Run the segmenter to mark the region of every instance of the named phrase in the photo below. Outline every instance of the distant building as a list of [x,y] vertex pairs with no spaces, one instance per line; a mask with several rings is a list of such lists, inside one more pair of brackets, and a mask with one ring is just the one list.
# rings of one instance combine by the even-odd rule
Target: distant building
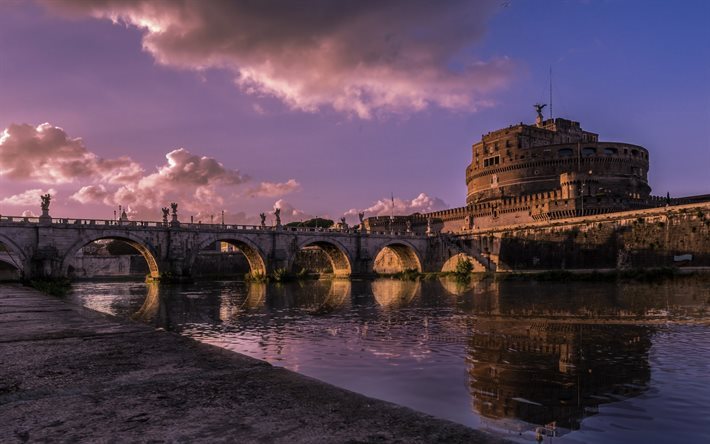
[[[467,189],[466,206],[437,212],[409,216],[413,231],[425,233],[428,218],[434,232],[457,232],[501,226],[599,214],[681,203],[679,199],[651,196],[647,176],[649,165],[649,153],[644,147],[627,143],[599,141],[598,134],[583,130],[578,122],[560,118],[543,120],[539,109],[536,123],[532,125],[521,123],[490,132],[472,146],[472,159],[466,170],[465,178]],[[387,217],[366,219],[365,227],[372,231],[390,231],[394,221],[395,231],[405,222],[401,216],[395,221]],[[708,200],[708,196],[698,196],[695,200]]]

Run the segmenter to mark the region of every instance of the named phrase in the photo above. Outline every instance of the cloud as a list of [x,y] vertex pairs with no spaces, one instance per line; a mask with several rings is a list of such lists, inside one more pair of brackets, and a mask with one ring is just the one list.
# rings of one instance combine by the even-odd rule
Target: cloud
[[[150,173],[128,157],[104,159],[89,150],[80,138],[70,138],[63,129],[47,123],[35,127],[25,124],[12,124],[0,134],[0,178],[58,184],[69,184],[80,182],[79,190],[69,190],[71,200],[84,204],[97,203],[112,206],[123,205],[132,216],[143,219],[156,218],[160,208],[172,202],[179,202],[181,212],[201,217],[221,213],[225,203],[224,196],[236,196],[238,187],[250,181],[249,177],[234,169],[228,168],[216,159],[195,154],[184,148],[175,149],[166,154],[166,162]],[[284,183],[263,181],[251,191],[256,196],[275,196],[296,190],[301,186],[294,178]],[[0,203],[11,205],[39,205],[39,195],[44,193],[57,194],[53,188],[47,191],[37,188],[2,199]]]
[[39,207],[41,203],[40,195],[41,196],[48,193],[55,197],[58,192],[54,189],[51,188],[47,190],[39,189],[33,189],[27,190],[19,194],[7,197],[0,200],[0,204],[6,205],[21,206],[33,205]]
[[278,208],[281,209],[280,215],[282,223],[287,223],[297,221],[303,221],[311,219],[316,217],[301,210],[298,209],[288,202],[282,199],[280,199],[274,203],[273,208],[274,210]]
[[143,29],[143,48],[161,64],[196,70],[227,69],[234,73],[236,85],[249,94],[277,97],[293,109],[315,111],[324,106],[363,118],[370,118],[377,113],[399,113],[423,110],[432,105],[448,109],[473,111],[490,103],[487,95],[509,84],[515,72],[515,64],[505,56],[482,61],[472,55],[473,48],[482,39],[489,19],[500,6],[499,0],[451,0],[444,2],[424,0],[311,0],[305,6],[302,2],[265,0],[258,1],[148,0],[48,0],[44,3],[51,9],[64,15],[103,18]]
[[116,183],[126,183],[134,180],[142,175],[143,171],[139,164],[126,157],[111,159],[104,159],[87,150],[81,138],[70,138],[62,128],[45,123],[35,127],[25,124],[12,124],[0,134],[0,176],[10,179],[35,181],[40,183],[55,184],[69,183],[82,178],[87,179],[91,178]]
[[301,184],[294,179],[289,179],[288,181],[283,183],[267,182],[262,182],[256,187],[252,188],[248,191],[249,197],[276,197],[291,193],[300,190]]
[[110,199],[110,194],[104,185],[89,185],[83,187],[69,197],[71,199],[83,204],[89,203],[100,202],[108,204],[111,204]]
[[401,199],[401,198],[388,199],[384,198],[377,201],[369,207],[364,209],[350,209],[344,215],[351,221],[357,221],[358,212],[365,212],[365,217],[397,215],[407,215],[415,213],[424,213],[446,209],[448,206],[442,199],[435,197],[430,197],[425,193],[421,193],[412,200]]
[[[227,168],[214,158],[196,155],[181,147],[166,154],[167,162],[153,173],[145,176],[134,182],[123,185],[109,195],[104,196],[102,188],[91,188],[74,195],[75,200],[92,197],[109,204],[127,206],[142,215],[146,210],[155,210],[173,201],[178,202],[182,210],[202,216],[220,212],[224,204],[223,193],[225,189],[239,185],[247,181],[249,177],[242,175],[239,171]],[[154,211],[147,211],[152,215]]]

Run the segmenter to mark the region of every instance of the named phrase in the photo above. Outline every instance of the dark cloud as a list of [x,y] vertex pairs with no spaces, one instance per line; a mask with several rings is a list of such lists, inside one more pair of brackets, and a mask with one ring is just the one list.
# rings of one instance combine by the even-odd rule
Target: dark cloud
[[144,29],[143,47],[162,64],[193,69],[224,68],[234,71],[236,84],[249,93],[276,96],[292,108],[313,111],[327,104],[337,110],[367,118],[378,112],[404,112],[420,110],[435,105],[443,108],[473,110],[488,103],[485,95],[509,82],[513,74],[513,64],[505,57],[488,60],[475,59],[471,54],[472,45],[480,40],[485,31],[487,21],[499,5],[498,1],[449,0],[442,2],[419,0],[320,0],[302,1],[196,0],[55,0],[45,2],[53,10],[72,16],[92,16],[129,24]]

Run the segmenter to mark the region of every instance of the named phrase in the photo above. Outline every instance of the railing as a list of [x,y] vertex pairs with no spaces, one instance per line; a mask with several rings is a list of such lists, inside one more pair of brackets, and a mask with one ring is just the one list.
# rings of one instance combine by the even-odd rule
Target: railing
[[[284,226],[269,226],[238,224],[220,224],[195,222],[187,223],[179,222],[179,225],[173,228],[198,230],[199,229],[212,231],[216,230],[223,231],[272,231],[306,233],[330,233],[353,234],[360,232],[353,228],[294,227]],[[125,229],[135,228],[139,229],[154,228],[162,229],[173,227],[172,222],[154,221],[147,221],[67,218],[51,218],[51,225],[64,226],[77,226],[97,228],[106,227]],[[45,221],[35,216],[0,216],[0,224],[14,224],[18,225],[39,224]],[[421,237],[426,235],[413,232],[406,232],[374,231],[372,232],[361,232],[361,234],[389,235],[403,237]]]

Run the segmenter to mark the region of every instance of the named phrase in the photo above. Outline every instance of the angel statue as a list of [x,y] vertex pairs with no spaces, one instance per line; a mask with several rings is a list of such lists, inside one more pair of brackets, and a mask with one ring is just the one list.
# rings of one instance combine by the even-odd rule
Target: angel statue
[[358,215],[360,223],[361,225],[364,221],[365,212],[359,212]]
[[47,212],[49,208],[51,200],[51,195],[48,193],[44,195],[39,196],[41,197],[41,208],[43,212]]
[[169,213],[170,212],[169,208],[165,207],[162,207],[161,210],[162,211],[163,223],[167,224]]
[[281,210],[280,208],[276,208],[274,211],[274,213],[276,220],[276,226],[280,226],[281,225],[281,221],[280,214]]
[[266,217],[265,212],[264,214],[263,212],[259,214],[259,216],[261,220],[261,227],[265,227],[265,223]]
[[537,120],[538,122],[542,122],[543,121],[543,117],[542,110],[548,105],[546,104],[542,104],[536,103],[538,104],[533,105],[536,110],[537,114]]
[[174,202],[170,204],[172,211],[173,216],[176,216],[177,214],[177,212],[178,204]]

